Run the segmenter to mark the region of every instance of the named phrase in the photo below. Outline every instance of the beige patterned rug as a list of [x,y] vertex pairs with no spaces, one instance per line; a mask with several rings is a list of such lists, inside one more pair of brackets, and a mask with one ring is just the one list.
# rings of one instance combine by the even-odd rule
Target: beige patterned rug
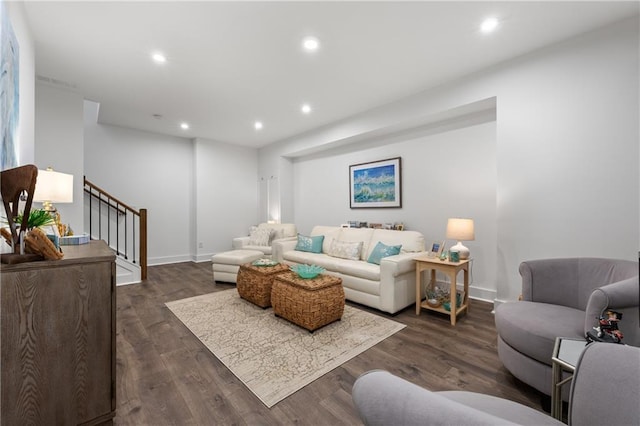
[[330,324],[311,333],[281,318],[275,317],[271,308],[264,310],[240,298],[236,289],[231,289],[167,303],[168,307],[212,353],[232,371],[266,406],[270,407],[347,361],[402,329],[405,325],[346,305],[342,320]]

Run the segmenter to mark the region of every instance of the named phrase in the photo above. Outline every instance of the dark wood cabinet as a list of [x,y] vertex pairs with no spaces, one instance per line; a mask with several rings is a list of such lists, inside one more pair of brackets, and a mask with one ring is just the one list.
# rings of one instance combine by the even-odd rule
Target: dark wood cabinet
[[84,245],[62,247],[65,255],[63,260],[34,262],[12,265],[1,265],[0,356],[0,420],[2,425],[37,424],[75,425],[110,423],[115,413],[115,256],[103,241],[94,241]]

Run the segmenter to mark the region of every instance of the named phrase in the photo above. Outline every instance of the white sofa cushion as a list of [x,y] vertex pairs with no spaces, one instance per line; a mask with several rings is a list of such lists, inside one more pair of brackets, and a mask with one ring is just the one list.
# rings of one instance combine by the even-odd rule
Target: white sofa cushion
[[315,226],[312,230],[310,234],[312,236],[324,235],[323,246],[323,253],[328,253],[330,249],[331,244],[334,239],[339,239],[341,228],[333,226]]
[[[345,260],[337,264],[337,272],[347,275],[363,278],[369,280],[376,281],[380,281],[380,269],[379,265],[369,263],[360,261],[351,261]],[[342,258],[337,260],[343,260]]]
[[367,260],[370,249],[370,244],[372,236],[374,233],[374,229],[368,228],[342,228],[338,239],[341,241],[350,242],[362,242],[363,245],[360,256],[360,260]]
[[291,250],[286,253],[286,260],[290,262],[300,263],[301,264],[316,265],[324,268],[328,271],[337,271],[337,259],[327,255],[328,254],[316,253],[304,252],[295,250]]
[[[247,250],[260,251],[265,255],[271,255],[272,253],[272,246],[264,246],[250,245],[246,244],[248,245],[244,245],[238,246],[242,248],[240,249]],[[234,249],[236,249],[236,246],[234,246]]]

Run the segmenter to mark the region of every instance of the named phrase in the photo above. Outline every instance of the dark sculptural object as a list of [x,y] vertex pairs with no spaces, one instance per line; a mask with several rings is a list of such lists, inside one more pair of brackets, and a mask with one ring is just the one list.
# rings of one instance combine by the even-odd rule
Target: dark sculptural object
[[[10,169],[0,172],[0,192],[10,230],[14,256],[3,255],[2,259],[4,263],[16,263],[24,261],[34,260],[32,255],[22,255],[20,252],[20,235],[16,227],[19,225],[20,229],[26,231],[29,216],[33,200],[37,178],[38,170],[35,165],[26,165],[19,167]],[[26,201],[22,215],[22,223],[16,225],[15,220],[19,213],[19,203],[23,194],[26,194]]]
[[598,318],[599,322],[599,326],[594,328],[594,330],[587,332],[587,340],[594,341],[616,343],[622,343],[623,333],[619,330],[618,325],[619,322],[622,318],[622,313],[610,310],[605,313],[605,315]]

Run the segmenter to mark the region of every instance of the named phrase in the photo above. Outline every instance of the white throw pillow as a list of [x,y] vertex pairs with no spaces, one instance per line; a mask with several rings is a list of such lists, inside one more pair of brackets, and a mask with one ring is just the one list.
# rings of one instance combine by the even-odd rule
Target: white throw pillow
[[332,240],[328,254],[330,256],[351,260],[360,260],[360,256],[363,245],[363,241],[357,242],[347,242],[336,240]]
[[251,231],[249,241],[249,245],[260,246],[270,246],[270,241],[272,230],[263,228],[258,228]]

